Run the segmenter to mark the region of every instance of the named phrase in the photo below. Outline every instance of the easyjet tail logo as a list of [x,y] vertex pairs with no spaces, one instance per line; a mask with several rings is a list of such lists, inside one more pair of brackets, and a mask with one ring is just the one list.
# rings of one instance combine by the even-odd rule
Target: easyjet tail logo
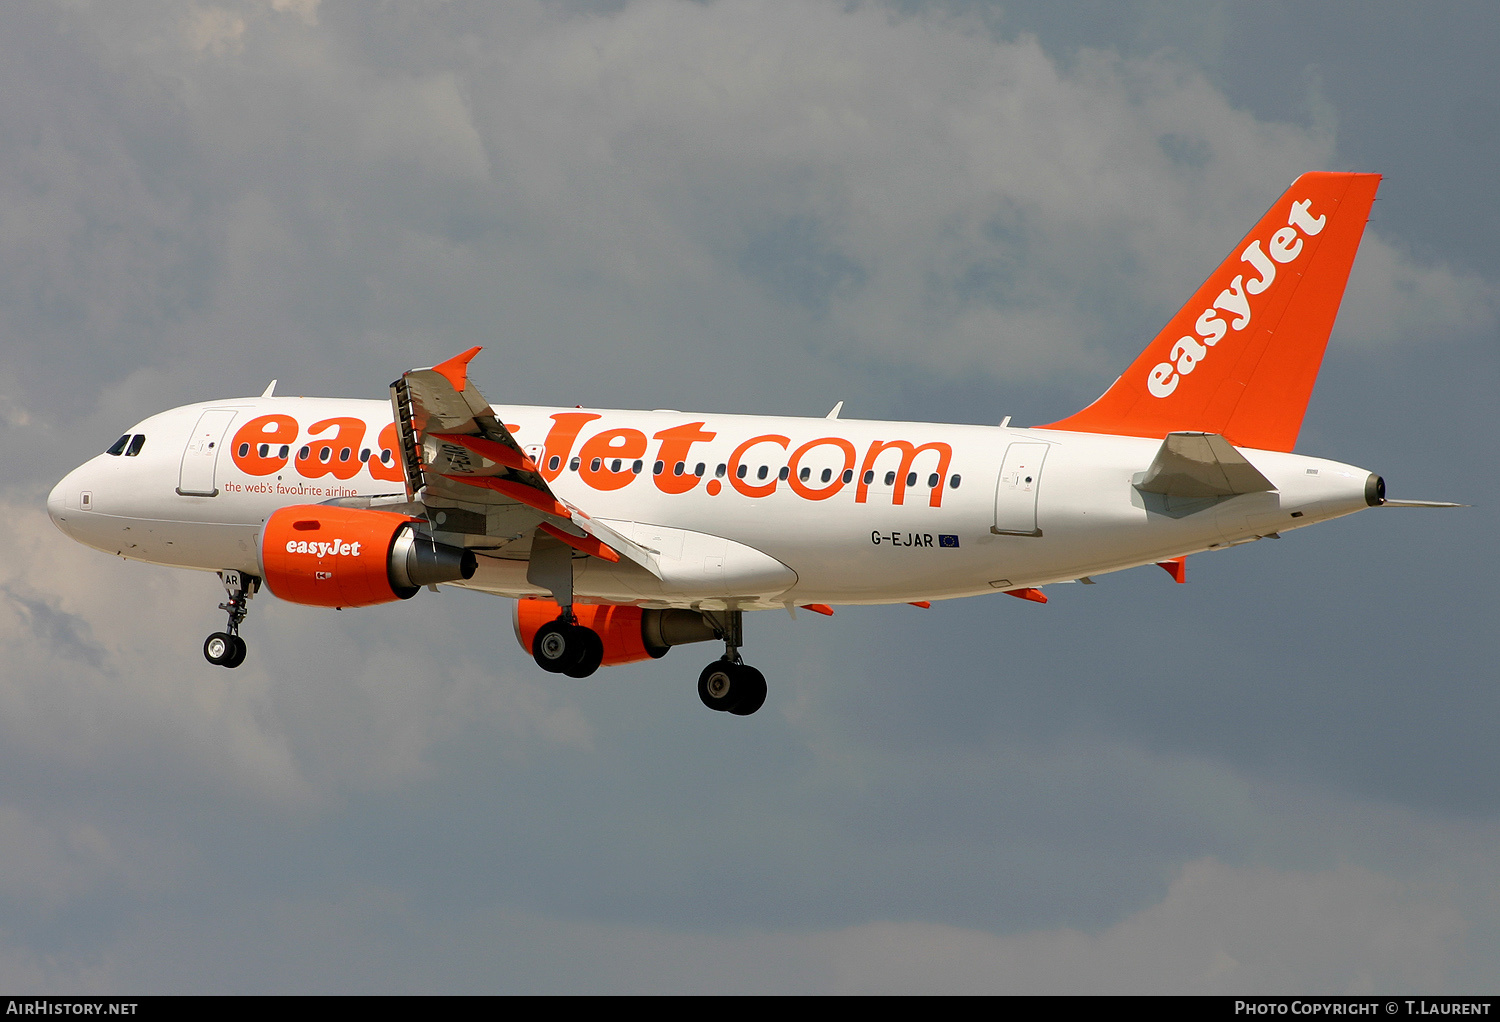
[[1255,239],[1241,254],[1240,259],[1257,274],[1246,281],[1244,274],[1236,275],[1210,306],[1202,311],[1194,325],[1197,334],[1184,335],[1173,344],[1168,360],[1155,365],[1147,375],[1147,390],[1153,397],[1161,399],[1170,396],[1230,331],[1242,332],[1251,322],[1255,311],[1262,303],[1251,299],[1267,292],[1276,280],[1278,266],[1293,263],[1304,250],[1304,237],[1319,235],[1326,225],[1327,215],[1314,216],[1310,210],[1311,199],[1292,202],[1285,227],[1279,228],[1267,240]]

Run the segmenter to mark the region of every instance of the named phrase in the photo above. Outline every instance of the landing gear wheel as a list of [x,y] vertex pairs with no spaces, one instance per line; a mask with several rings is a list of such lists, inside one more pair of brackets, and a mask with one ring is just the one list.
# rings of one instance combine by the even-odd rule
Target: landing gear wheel
[[239,635],[230,635],[233,648],[229,657],[222,663],[225,668],[236,668],[244,662],[247,652],[247,644]]
[[592,675],[602,664],[604,649],[602,640],[598,634],[591,629],[574,624],[571,628],[575,634],[579,647],[579,657],[573,665],[563,669],[561,673],[574,678],[583,678]]
[[215,632],[206,639],[203,647],[205,657],[210,663],[228,668],[234,668],[243,663],[247,652],[247,646],[244,640],[237,635],[223,632]]
[[220,632],[214,632],[205,641],[203,649],[204,655],[208,662],[217,666],[227,666],[238,648],[236,637],[228,633]]
[[602,641],[595,631],[560,618],[543,626],[535,634],[532,647],[534,659],[543,670],[579,678],[588,676],[595,672],[603,661],[604,650]]
[[698,683],[698,693],[702,702],[710,709],[747,716],[757,711],[765,701],[767,689],[763,675],[753,667],[722,659],[710,664],[702,671]]
[[564,621],[553,621],[541,627],[535,635],[532,646],[533,657],[540,668],[551,673],[561,673],[574,664],[580,652],[579,643],[573,633],[573,626]]
[[767,696],[767,685],[762,673],[747,664],[736,665],[741,675],[738,684],[740,695],[738,699],[728,710],[731,714],[746,716],[753,714],[762,707]]
[[712,710],[725,711],[730,706],[734,687],[734,664],[725,660],[719,660],[708,665],[701,673],[698,682],[698,693],[703,704]]

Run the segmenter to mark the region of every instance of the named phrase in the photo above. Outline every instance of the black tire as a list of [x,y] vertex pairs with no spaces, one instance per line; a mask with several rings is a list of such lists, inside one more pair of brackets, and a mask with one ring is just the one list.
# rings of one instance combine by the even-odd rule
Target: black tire
[[247,645],[244,639],[236,635],[231,635],[233,649],[231,655],[222,663],[225,668],[236,668],[244,662],[247,652]]
[[767,696],[767,685],[763,675],[756,669],[748,665],[740,664],[738,668],[740,676],[738,680],[739,696],[727,711],[735,715],[746,716],[753,714],[761,708]]
[[229,661],[232,657],[236,649],[236,637],[224,632],[216,632],[208,636],[204,644],[203,650],[205,658],[208,662],[217,666],[229,666]]
[[577,635],[577,639],[580,649],[580,655],[576,663],[560,672],[572,678],[584,678],[593,674],[601,665],[604,654],[603,642],[599,635],[591,629],[574,625],[573,630]]
[[740,696],[740,672],[738,666],[727,660],[722,659],[709,664],[701,673],[698,682],[698,694],[704,705],[713,710],[721,711],[729,711]]
[[580,632],[587,631],[561,620],[555,620],[541,627],[535,635],[532,648],[534,658],[539,667],[550,673],[564,673],[580,664],[587,647]]

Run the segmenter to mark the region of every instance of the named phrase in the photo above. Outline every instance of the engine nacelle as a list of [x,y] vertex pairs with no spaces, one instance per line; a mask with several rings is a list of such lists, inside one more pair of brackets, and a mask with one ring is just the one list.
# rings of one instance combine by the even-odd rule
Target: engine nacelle
[[301,505],[282,508],[272,514],[261,531],[260,556],[265,583],[274,595],[289,602],[326,607],[360,607],[409,598],[425,585],[471,578],[477,569],[477,559],[471,551],[436,543],[416,532],[413,518],[391,512],[320,505]]
[[[615,665],[663,657],[672,645],[711,640],[720,637],[698,612],[689,610],[644,610],[638,607],[614,605],[590,605],[574,603],[573,611],[578,623],[597,632],[604,646],[603,665]],[[562,608],[551,600],[536,598],[516,600],[513,621],[516,636],[522,647],[530,654],[536,633],[544,625],[558,618]]]

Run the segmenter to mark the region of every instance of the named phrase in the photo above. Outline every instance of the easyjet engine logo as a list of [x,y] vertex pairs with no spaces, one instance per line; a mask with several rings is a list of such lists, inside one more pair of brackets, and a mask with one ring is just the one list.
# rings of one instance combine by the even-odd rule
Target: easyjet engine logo
[[350,542],[335,539],[327,542],[289,540],[285,545],[286,553],[307,554],[314,555],[319,558],[338,556],[360,556],[362,543],[358,541]]
[[1310,210],[1311,199],[1292,202],[1286,226],[1275,231],[1263,247],[1260,239],[1253,241],[1241,254],[1241,261],[1250,265],[1257,275],[1247,281],[1242,273],[1237,275],[1195,322],[1196,335],[1184,335],[1173,344],[1167,361],[1159,363],[1148,373],[1146,384],[1149,392],[1154,398],[1167,398],[1196,367],[1209,356],[1209,350],[1225,338],[1230,330],[1242,331],[1249,325],[1258,303],[1250,300],[1271,288],[1277,276],[1277,266],[1292,263],[1303,252],[1304,234],[1310,237],[1320,234],[1327,221],[1326,215],[1313,216]]

